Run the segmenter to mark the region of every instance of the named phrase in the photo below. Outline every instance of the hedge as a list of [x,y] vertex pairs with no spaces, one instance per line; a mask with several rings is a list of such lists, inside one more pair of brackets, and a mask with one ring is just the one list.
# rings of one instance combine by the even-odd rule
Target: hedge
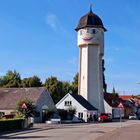
[[18,129],[19,129],[23,128],[24,120],[22,119],[7,119],[3,120],[0,120],[0,130],[4,131],[5,130]]

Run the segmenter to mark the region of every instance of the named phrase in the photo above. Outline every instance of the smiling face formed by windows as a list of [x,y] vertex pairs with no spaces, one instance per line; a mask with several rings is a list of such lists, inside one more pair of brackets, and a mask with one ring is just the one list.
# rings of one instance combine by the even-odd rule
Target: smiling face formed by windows
[[79,30],[78,39],[78,44],[91,44],[89,43],[94,44],[98,44],[99,43],[98,39],[99,33],[100,32],[99,29],[95,28],[86,28]]

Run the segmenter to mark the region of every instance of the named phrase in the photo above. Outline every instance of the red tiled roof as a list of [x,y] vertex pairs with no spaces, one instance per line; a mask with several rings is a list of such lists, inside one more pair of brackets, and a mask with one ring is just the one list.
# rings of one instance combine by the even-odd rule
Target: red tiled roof
[[127,95],[123,96],[120,96],[121,99],[126,100],[133,102],[140,103],[140,99],[139,96]]
[[124,96],[120,96],[120,98],[124,100],[128,100],[134,97],[131,95],[126,95]]
[[16,105],[20,100],[28,98],[29,100],[30,98],[35,105],[40,96],[46,89],[45,87],[40,87],[38,88],[0,88],[0,109],[15,109],[16,107]]
[[125,102],[123,99],[113,96],[111,93],[104,93],[104,100],[112,107],[118,107],[118,106],[121,101],[124,107],[129,107]]

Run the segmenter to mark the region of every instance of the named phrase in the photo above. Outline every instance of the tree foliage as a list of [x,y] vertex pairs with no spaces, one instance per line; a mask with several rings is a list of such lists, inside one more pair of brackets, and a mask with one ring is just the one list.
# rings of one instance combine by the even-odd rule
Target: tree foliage
[[10,88],[13,87],[20,87],[21,85],[21,79],[20,74],[15,71],[16,70],[13,71],[9,70],[6,74],[5,76],[0,77],[0,87]]
[[23,87],[41,87],[42,85],[42,83],[39,77],[37,76],[32,76],[34,77],[25,78],[22,80],[21,85]]
[[26,118],[31,117],[33,117],[35,115],[36,111],[36,106],[32,104],[34,103],[29,99],[24,99],[20,101],[17,103],[16,109],[17,109],[19,113],[21,113],[22,116]]
[[62,97],[66,95],[67,93],[71,92],[72,88],[71,90],[71,86],[69,82],[65,81],[63,81],[62,84]]
[[112,94],[114,97],[119,98],[119,94],[117,93],[114,87],[113,86]]
[[75,93],[79,92],[78,91],[78,74],[77,73],[73,79],[73,80],[72,84],[66,81],[59,81],[57,78],[57,77],[52,76],[47,79],[46,78],[45,85],[46,86],[54,101],[56,103],[68,93],[70,92]]
[[42,85],[46,86],[52,97],[55,103],[56,103],[68,93],[78,93],[78,73],[74,76],[73,81],[71,83],[66,81],[61,81],[56,78],[58,77],[52,76],[46,79],[45,83],[43,85],[39,77],[37,76],[30,77],[22,79],[21,78],[20,74],[15,71],[13,71],[9,70],[6,74],[6,75],[0,77],[0,87],[12,88],[13,87],[17,88],[20,87],[41,87]]
[[78,92],[78,73],[74,76],[73,81],[71,85],[71,88],[72,92],[77,94]]
[[50,93],[52,98],[53,98],[54,102],[56,103],[61,99],[62,91],[62,82],[57,80],[59,79],[55,78],[57,77],[52,76],[50,78],[46,79],[45,84],[45,85]]

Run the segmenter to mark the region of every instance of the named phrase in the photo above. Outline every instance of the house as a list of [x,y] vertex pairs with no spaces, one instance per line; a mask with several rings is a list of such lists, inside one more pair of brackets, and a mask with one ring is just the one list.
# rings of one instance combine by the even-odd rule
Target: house
[[137,94],[137,96],[131,95],[124,95],[119,97],[122,98],[120,99],[126,100],[132,103],[136,106],[139,106],[140,104],[140,98]]
[[126,102],[128,105],[129,103],[129,107],[130,105],[132,109],[132,113],[136,113],[137,111],[137,107],[139,106],[140,102],[140,98],[138,96],[128,95],[124,95],[119,97]]
[[[128,118],[129,114],[131,114],[132,110],[133,112],[132,104],[129,102],[118,97],[113,96],[111,93],[104,93],[104,100],[105,112],[110,113],[111,113],[113,118],[119,118],[120,116],[120,110],[121,112],[122,117]],[[120,102],[123,104],[124,108],[118,108],[118,106]]]
[[90,119],[94,117],[94,115],[97,115],[97,109],[90,104],[87,100],[80,95],[72,93],[72,94],[69,93],[67,94],[56,104],[56,108],[59,109],[63,109],[68,110],[66,109],[72,108],[76,109],[76,114],[74,116],[72,121],[75,122],[79,122],[77,121],[82,120],[86,122]]
[[35,87],[31,88],[0,88],[0,112],[6,115],[6,114],[10,114],[10,113],[15,111],[17,103],[21,100],[26,99],[30,99],[37,108],[37,112],[35,118],[34,116],[34,121],[37,122],[43,122],[45,118],[45,110],[48,108],[56,109],[53,101],[48,91],[45,87]]

